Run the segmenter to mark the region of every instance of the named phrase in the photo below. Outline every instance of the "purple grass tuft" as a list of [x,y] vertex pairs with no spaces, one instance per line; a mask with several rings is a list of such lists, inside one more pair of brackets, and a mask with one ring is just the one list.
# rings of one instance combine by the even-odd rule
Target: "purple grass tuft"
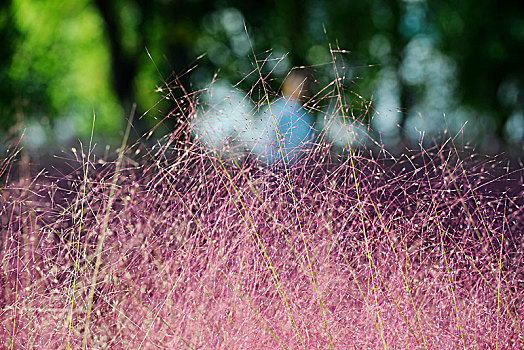
[[[491,158],[482,160],[462,153],[450,142],[440,148],[424,149],[395,159],[380,152],[373,154],[363,147],[345,156],[334,155],[321,137],[293,167],[278,170],[262,167],[249,157],[236,161],[192,143],[188,126],[140,155],[135,146],[127,148],[120,165],[87,154],[67,162],[72,169],[58,176],[48,173],[25,182],[9,181],[0,188],[0,215],[2,227],[0,239],[0,347],[8,349],[51,349],[74,348],[108,349],[201,348],[224,349],[358,349],[362,348],[421,349],[487,348],[514,349],[524,348],[523,230],[524,226],[522,169],[508,170]],[[102,255],[92,301],[89,297],[98,252]],[[12,159],[1,163],[0,174],[7,175]],[[96,247],[105,236],[100,252]]]

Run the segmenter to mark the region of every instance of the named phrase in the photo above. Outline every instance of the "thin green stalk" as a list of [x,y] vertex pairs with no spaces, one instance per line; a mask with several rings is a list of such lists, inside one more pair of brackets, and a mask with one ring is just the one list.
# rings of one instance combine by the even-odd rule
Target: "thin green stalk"
[[[456,297],[453,286],[453,282],[451,277],[451,273],[449,267],[446,250],[445,249],[443,236],[444,236],[442,227],[440,223],[439,216],[436,205],[431,184],[431,181],[429,177],[429,173],[427,170],[427,166],[425,158],[423,157],[426,170],[426,174],[434,211],[435,219],[439,233],[442,251],[445,263],[448,278],[453,299],[455,311],[458,323],[460,335],[464,349],[466,349],[466,346],[463,334],[462,327],[458,310],[457,302]],[[424,155],[424,151],[422,148],[422,152]]]
[[[257,310],[248,302],[245,299],[234,287],[227,279],[222,271],[215,269],[215,270],[223,281],[230,286],[231,290],[242,300],[257,317],[264,326],[283,348],[287,349],[278,337],[274,332],[267,324]],[[180,200],[185,208],[191,216],[202,233],[206,237],[214,248],[215,244],[211,238],[204,230],[201,224],[199,219],[193,214],[189,207],[175,187],[170,183],[172,189]],[[200,281],[194,274],[189,271],[195,279],[200,283]],[[195,250],[195,254],[201,256],[201,252]],[[215,300],[214,296],[211,297]],[[203,259],[204,261],[207,259]]]
[[[352,173],[354,180],[362,227],[365,241],[366,253],[368,260],[372,285],[374,293],[378,321],[379,327],[379,331],[384,348],[388,349],[383,332],[383,328],[380,315],[377,292],[374,280],[374,274],[372,260],[367,232],[364,219],[363,206],[360,196],[359,186],[357,178],[352,149],[346,119],[340,86],[338,71],[336,65],[336,56],[333,55],[333,50],[330,43],[329,47],[332,58],[333,66],[335,74],[335,84],[337,91],[337,95],[344,124],[344,128],[346,133],[349,155]],[[324,31],[326,34],[326,30],[324,27]]]
[[[85,251],[81,251],[79,247],[74,245],[74,241],[70,241],[64,234],[63,232],[56,230],[51,227],[51,232],[56,235],[62,239],[68,244],[72,245],[76,251],[78,255],[82,254],[82,258],[86,261],[88,267],[94,268],[96,262],[93,258],[89,257]],[[149,313],[153,314],[153,310],[148,306],[124,283],[119,280],[117,276],[114,275],[103,266],[100,265],[100,269],[113,279],[115,282],[125,289],[125,292],[129,294],[135,298],[139,302],[141,306],[145,307]],[[177,335],[180,339],[188,348],[193,349],[191,345],[175,331],[163,317],[156,315],[155,318],[158,318],[163,324],[167,326],[169,330],[173,332],[173,334]],[[31,215],[36,218],[37,216],[35,212],[31,210]],[[43,225],[47,225],[40,217],[39,219]]]
[[90,290],[88,298],[88,306],[82,344],[83,349],[87,348],[87,341],[89,333],[89,327],[95,291],[100,267],[104,241],[107,234],[110,214],[111,212],[117,183],[119,179],[119,175],[124,153],[131,127],[136,107],[136,104],[133,104],[126,129],[119,152],[114,175],[112,180],[108,202],[106,208],[101,234],[98,240],[96,254],[95,268],[92,277]]
[[[291,309],[283,290],[277,275],[265,248],[260,238],[249,213],[243,202],[241,197],[236,188],[227,170],[218,153],[216,151],[217,158],[221,165],[228,179],[231,186],[232,186],[238,200],[240,201],[243,211],[240,209],[235,201],[233,202],[239,213],[242,217],[254,241],[262,252],[265,261],[271,273],[277,287],[277,290],[289,314],[292,321],[292,324],[302,344],[305,349],[305,343],[304,343]],[[231,197],[232,195],[216,166],[213,160],[211,160],[212,164]]]
[[497,315],[496,338],[496,350],[498,350],[499,344],[499,328],[500,318],[501,290],[501,285],[502,263],[502,256],[504,239],[505,223],[506,207],[507,201],[504,201],[504,213],[503,215],[504,219],[502,225],[502,235],[501,239],[499,256],[498,267],[498,275],[497,298]]
[[[489,248],[484,246],[478,226],[464,200],[464,196],[459,187],[446,162],[443,161],[455,188],[456,192],[457,190],[459,200],[464,208],[469,219],[480,241],[483,248],[487,250]],[[492,249],[495,253],[496,251],[494,246],[485,220],[480,209],[480,207],[474,191],[462,163],[460,163],[462,173],[467,182],[469,191],[474,201],[477,210],[479,214],[482,225],[490,243]],[[473,259],[464,251],[462,247],[457,244],[451,236],[446,231],[446,234],[454,244],[464,255],[470,262],[475,270],[477,271],[482,279],[493,293],[497,295],[498,299],[498,287],[495,289],[476,265]],[[511,311],[509,311],[510,317],[520,331],[518,332],[522,335],[518,314],[515,305],[513,304],[514,312],[517,319],[516,321]],[[503,281],[507,282],[506,276],[503,271],[499,271],[500,275],[497,280],[499,284]],[[453,143],[453,148],[458,158],[460,158],[457,149]],[[490,255],[487,256],[489,262],[492,263]],[[505,298],[503,298],[501,303],[505,304]],[[508,290],[507,293],[511,296],[512,292]]]
[[250,38],[247,34],[247,28],[245,27],[246,34],[250,43],[256,66],[263,89],[265,98],[267,103],[272,120],[273,126],[275,128],[276,132],[277,141],[285,172],[288,184],[292,198],[296,216],[297,218],[298,224],[305,250],[307,260],[312,280],[321,312],[322,318],[330,347],[333,350],[333,346],[330,333],[328,329],[327,323],[321,297],[318,288],[311,260],[308,246],[306,240],[303,228],[298,211],[298,207],[296,198],[294,194],[293,187],[291,183],[288,166],[285,160],[279,134],[274,115],[271,109],[271,104],[269,100],[269,96],[255,52]]
[[[80,247],[81,235],[83,225],[84,205],[86,199],[86,195],[88,178],[87,176],[92,146],[93,135],[96,116],[94,114],[89,146],[89,150],[88,152],[87,159],[83,165],[84,167],[84,177],[83,184],[81,201],[80,206],[80,219],[77,238],[77,248],[76,246],[77,253],[75,259],[75,265],[73,281],[70,312],[68,329],[67,348],[69,350],[70,346],[70,341],[72,328],[75,297],[76,284],[78,275],[78,268]],[[78,203],[78,201],[75,205],[75,209],[74,213],[76,213],[76,206]],[[82,149],[82,158],[84,153]],[[74,241],[72,243],[74,246]]]
[[[407,292],[415,313],[418,325],[420,329],[422,337],[423,342],[426,349],[429,349],[425,338],[423,329],[417,308],[414,299],[412,290],[409,284],[408,278],[407,274],[402,267],[401,263],[388,230],[379,211],[377,206],[373,200],[370,194],[366,187],[367,197],[371,202],[378,217],[385,233],[387,237],[391,248],[393,252],[400,271],[404,280]],[[405,319],[407,324],[410,330],[413,332],[406,317]]]
[[[17,246],[16,269],[15,290],[15,300],[13,310],[14,315],[13,318],[13,326],[11,340],[11,350],[13,349],[14,345],[14,340],[16,327],[17,313],[18,292],[19,276],[19,271],[20,249],[20,240],[17,240]],[[12,213],[14,213],[14,207],[13,205],[13,209]]]

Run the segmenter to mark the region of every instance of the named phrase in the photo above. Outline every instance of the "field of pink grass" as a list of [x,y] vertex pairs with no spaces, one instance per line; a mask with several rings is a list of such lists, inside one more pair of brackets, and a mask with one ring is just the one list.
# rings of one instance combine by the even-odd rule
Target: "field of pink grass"
[[[113,349],[196,348],[231,349],[363,349],[488,349],[514,349],[523,348],[522,171],[511,171],[488,159],[462,158],[454,147],[426,150],[395,160],[361,153],[346,157],[331,156],[322,147],[311,151],[295,168],[273,172],[249,160],[238,163],[227,162],[189,143],[180,148],[168,142],[142,157],[120,158],[120,167],[95,159],[87,150],[68,161],[72,171],[59,176],[41,175],[25,182],[11,181],[2,186],[0,205],[2,225],[0,291],[0,346],[7,349],[53,349],[68,348]],[[2,165],[4,179],[13,165],[8,158]],[[100,256],[96,275],[97,251]]]
[[356,148],[339,154],[321,139],[295,165],[278,169],[263,167],[252,159],[231,157],[205,149],[190,140],[189,128],[183,126],[150,149],[123,144],[116,160],[97,155],[92,144],[73,150],[58,166],[28,177],[17,175],[17,147],[2,160],[0,195],[0,349],[452,349],[524,349],[523,171],[492,158],[463,153],[450,139],[431,149],[422,147],[396,159],[383,149]]

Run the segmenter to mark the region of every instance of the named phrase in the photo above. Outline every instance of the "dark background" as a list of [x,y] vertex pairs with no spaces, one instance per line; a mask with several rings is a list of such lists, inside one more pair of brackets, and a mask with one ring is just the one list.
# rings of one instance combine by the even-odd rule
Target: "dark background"
[[[330,48],[349,51],[336,54],[349,106],[360,96],[354,105],[371,105],[370,112],[357,114],[386,145],[415,142],[422,131],[440,136],[445,128],[451,136],[460,133],[462,143],[471,142],[481,152],[522,152],[524,136],[524,2],[486,0],[436,1],[395,1],[381,0],[359,1],[327,1],[305,0],[252,1],[88,0],[67,1],[11,0],[0,2],[0,133],[5,144],[17,139],[24,133],[23,144],[35,151],[58,148],[90,134],[93,118],[96,114],[95,135],[104,143],[117,144],[121,138],[125,116],[129,114],[133,102],[138,103],[134,134],[139,135],[155,126],[177,107],[173,99],[163,99],[167,92],[165,81],[173,88],[172,94],[185,104],[184,95],[206,87],[215,74],[247,92],[257,81],[253,51],[267,73],[274,69],[267,81],[274,92],[292,67],[306,65],[315,79],[313,94],[327,86],[335,77]],[[172,115],[156,129],[155,137],[168,133],[178,120]]]

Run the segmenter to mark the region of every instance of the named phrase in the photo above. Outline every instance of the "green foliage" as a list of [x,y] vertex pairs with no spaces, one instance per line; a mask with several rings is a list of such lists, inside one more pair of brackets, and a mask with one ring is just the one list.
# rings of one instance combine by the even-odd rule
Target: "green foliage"
[[[190,90],[206,87],[215,74],[233,83],[241,81],[239,88],[249,90],[256,82],[253,51],[261,64],[263,73],[273,72],[267,82],[275,92],[292,66],[309,66],[321,87],[334,80],[330,48],[348,50],[344,63],[337,61],[339,74],[353,84],[346,90],[373,100],[373,108],[384,109],[384,101],[390,101],[385,110],[401,110],[400,114],[386,113],[407,132],[421,126],[414,122],[419,114],[429,118],[424,127],[429,128],[436,116],[446,113],[455,132],[467,120],[485,122],[471,128],[478,136],[493,129],[499,137],[508,136],[508,124],[524,127],[516,116],[524,112],[523,58],[524,54],[523,6],[515,3],[499,3],[493,0],[477,2],[375,0],[363,2],[291,0],[252,2],[233,0],[214,2],[198,0],[182,2],[123,0],[92,0],[62,1],[10,0],[0,4],[0,32],[2,36],[0,64],[0,132],[6,132],[19,120],[48,121],[52,125],[66,117],[80,136],[90,132],[92,113],[98,114],[95,132],[117,137],[134,101],[140,116],[154,106],[136,125],[138,133],[148,130],[176,106],[171,101],[163,100],[158,88],[177,80]],[[173,90],[174,98],[184,96],[183,90]],[[380,130],[378,119],[370,122]],[[442,130],[442,124],[433,127]]]
[[[13,82],[8,73],[8,69],[11,63],[13,53],[15,49],[15,44],[18,39],[19,33],[14,25],[10,7],[8,2],[2,2],[0,5],[0,33],[2,33],[4,39],[0,41],[0,52],[3,52],[0,56],[0,102],[1,106],[0,111],[0,130],[7,130],[14,122],[15,118],[13,86]],[[5,40],[6,37],[10,40]]]
[[459,2],[444,1],[446,2],[430,2],[430,11],[435,14],[432,20],[432,24],[440,35],[439,46],[444,52],[455,60],[459,66],[458,75],[459,81],[463,82],[466,88],[462,90],[462,100],[466,103],[474,106],[490,114],[500,134],[502,130],[512,113],[524,111],[524,67],[522,63],[524,58],[524,2],[505,2],[489,1],[475,2],[471,1]]
[[7,75],[13,83],[14,101],[20,101],[21,112],[30,117],[45,118],[53,123],[61,118],[68,118],[81,136],[90,133],[91,125],[90,121],[95,111],[98,121],[98,127],[102,130],[117,130],[121,123],[121,111],[112,89],[109,79],[109,62],[111,58],[103,33],[103,22],[89,0],[72,2],[50,1],[15,0],[12,5],[13,11],[13,23],[20,33],[20,38],[15,44],[10,65],[7,70]]

